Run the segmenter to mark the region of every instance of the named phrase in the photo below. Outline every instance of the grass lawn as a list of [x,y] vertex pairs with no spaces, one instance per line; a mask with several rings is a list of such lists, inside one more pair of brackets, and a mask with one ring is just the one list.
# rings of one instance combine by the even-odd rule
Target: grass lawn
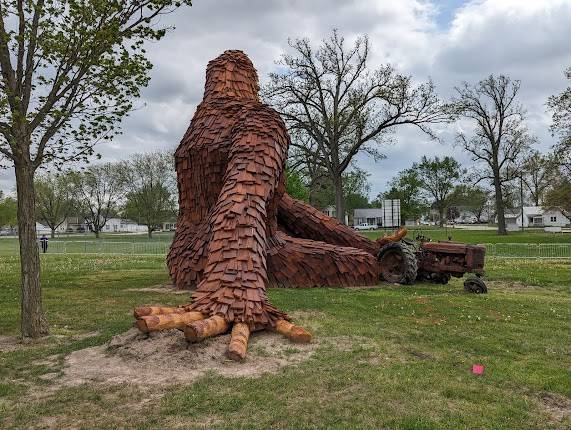
[[[313,354],[302,361],[259,376],[231,378],[210,372],[189,383],[164,386],[94,383],[66,387],[56,383],[64,374],[64,358],[72,351],[103,344],[132,325],[131,308],[142,303],[180,304],[187,301],[186,295],[166,294],[154,291],[133,291],[168,281],[163,257],[44,255],[42,259],[45,304],[53,335],[37,343],[24,346],[10,342],[18,330],[18,258],[0,255],[0,412],[0,428],[261,428],[382,428],[427,429],[491,428],[522,429],[569,428],[571,404],[571,260],[488,260],[489,295],[475,296],[464,293],[458,279],[448,285],[382,286],[365,289],[334,289],[270,290],[271,302],[297,317],[295,321],[311,329],[317,342]],[[484,376],[471,375],[471,366],[478,362],[485,366]],[[283,353],[296,352],[293,344]]]

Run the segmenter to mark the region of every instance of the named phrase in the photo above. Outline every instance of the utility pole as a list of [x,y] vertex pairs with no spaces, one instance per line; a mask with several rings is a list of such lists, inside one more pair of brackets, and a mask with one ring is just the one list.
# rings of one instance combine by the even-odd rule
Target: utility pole
[[523,175],[520,175],[520,196],[521,216],[521,226],[522,232],[524,229],[524,203],[523,184]]

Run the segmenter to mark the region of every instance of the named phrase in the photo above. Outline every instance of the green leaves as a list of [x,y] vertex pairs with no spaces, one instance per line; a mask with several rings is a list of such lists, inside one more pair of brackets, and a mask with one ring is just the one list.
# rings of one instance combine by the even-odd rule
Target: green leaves
[[36,167],[46,162],[63,163],[69,161],[87,160],[94,152],[93,147],[99,141],[111,138],[120,131],[118,124],[132,108],[132,100],[140,96],[140,88],[148,85],[152,65],[146,57],[145,43],[161,39],[168,30],[157,25],[160,16],[171,12],[181,5],[190,5],[191,1],[153,0],[108,1],[104,0],[40,0],[23,2],[24,8],[18,13],[18,1],[2,2],[0,9],[0,65],[2,78],[0,82],[0,125],[0,152],[13,161],[23,161],[30,151],[29,161]]

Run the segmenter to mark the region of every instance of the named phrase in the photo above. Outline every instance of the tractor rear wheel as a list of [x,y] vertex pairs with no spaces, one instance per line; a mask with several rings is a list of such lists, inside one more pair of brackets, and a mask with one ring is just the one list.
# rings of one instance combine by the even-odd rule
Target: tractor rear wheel
[[382,279],[390,283],[411,284],[414,282],[417,276],[417,260],[413,250],[402,242],[390,243],[381,248],[379,252],[378,257]]
[[479,294],[483,294],[487,293],[487,288],[484,282],[480,277],[472,276],[465,280],[464,284],[464,288],[467,292],[472,293]]

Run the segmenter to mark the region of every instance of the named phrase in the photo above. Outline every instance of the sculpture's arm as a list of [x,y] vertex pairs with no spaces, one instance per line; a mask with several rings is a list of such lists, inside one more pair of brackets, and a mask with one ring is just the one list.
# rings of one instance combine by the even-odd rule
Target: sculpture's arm
[[376,256],[380,247],[378,243],[363,236],[353,229],[330,217],[306,203],[295,199],[285,193],[279,203],[278,212],[278,217],[279,223],[295,236],[307,239],[316,240],[336,245],[358,248]]
[[192,309],[211,315],[222,315],[228,321],[243,321],[252,326],[274,324],[284,315],[267,302],[265,287],[267,279],[266,262],[267,205],[277,188],[284,166],[289,142],[285,128],[279,116],[272,109],[261,107],[250,114],[246,120],[234,129],[232,146],[221,192],[211,218],[212,238],[209,244],[208,259],[205,269],[205,277],[199,284],[193,296]]

